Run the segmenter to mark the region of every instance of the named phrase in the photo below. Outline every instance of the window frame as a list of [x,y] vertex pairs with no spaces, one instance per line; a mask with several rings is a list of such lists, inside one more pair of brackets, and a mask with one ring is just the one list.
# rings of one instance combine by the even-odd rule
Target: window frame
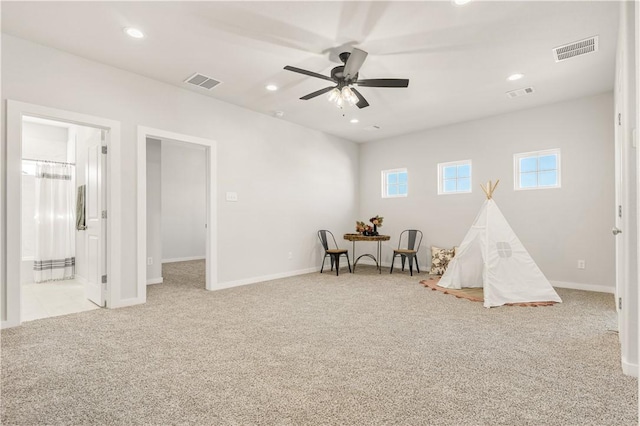
[[[518,153],[514,154],[514,190],[519,191],[536,190],[553,189],[557,189],[561,188],[561,148],[550,149]],[[556,155],[556,168],[551,170],[556,170],[557,181],[556,185],[550,186],[541,186],[538,184],[533,187],[520,187],[520,180],[521,174],[520,167],[520,163],[523,158],[535,157],[537,158],[550,155]],[[537,177],[541,171],[538,167],[535,172]]]
[[[473,189],[473,180],[472,176],[473,172],[472,159],[462,160],[440,163],[437,164],[437,175],[438,195],[452,195],[467,194],[472,193]],[[469,178],[470,184],[468,190],[444,191],[444,184],[445,180],[443,175],[445,167],[459,166],[462,165],[469,165]],[[458,177],[456,170],[456,188],[457,186]]]
[[[381,182],[382,180],[381,189],[381,194],[382,198],[404,198],[408,197],[409,188],[408,179],[409,181],[408,174],[408,168],[397,168],[395,169],[381,170]],[[389,174],[398,173],[402,173],[404,172],[407,176],[407,182],[406,184],[407,190],[405,194],[401,194],[393,195],[388,194],[387,177]]]

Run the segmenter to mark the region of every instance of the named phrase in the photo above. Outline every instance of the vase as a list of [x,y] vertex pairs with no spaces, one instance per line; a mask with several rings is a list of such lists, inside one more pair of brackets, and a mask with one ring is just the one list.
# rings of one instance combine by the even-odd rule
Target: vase
[[377,229],[377,225],[374,224],[373,227],[373,231],[372,235],[374,235],[374,236],[378,235]]

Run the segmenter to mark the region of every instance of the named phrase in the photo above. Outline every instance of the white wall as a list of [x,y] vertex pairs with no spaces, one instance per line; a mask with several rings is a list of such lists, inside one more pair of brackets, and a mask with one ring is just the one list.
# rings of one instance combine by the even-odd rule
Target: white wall
[[[354,143],[262,114],[256,113],[198,94],[4,34],[2,40],[2,119],[6,120],[4,111],[6,98],[120,121],[122,142],[122,251],[121,255],[122,275],[119,294],[122,299],[138,298],[136,282],[136,125],[141,125],[216,140],[218,163],[215,167],[218,183],[218,282],[232,285],[271,275],[309,270],[318,266],[320,253],[316,233],[319,228],[333,229],[337,233],[348,231],[357,213],[358,146]],[[240,200],[235,203],[224,202],[225,191],[237,191]],[[6,139],[3,133],[2,154],[6,153]]]
[[206,152],[204,148],[196,145],[163,140],[161,153],[161,178],[162,230],[162,261],[166,262],[205,258],[206,228]]
[[[368,144],[361,145],[360,216],[365,220],[377,214],[385,217],[383,232],[392,236],[389,246],[396,245],[401,230],[415,227],[425,232],[419,264],[430,265],[430,246],[450,247],[460,244],[486,197],[478,185],[489,180],[501,180],[494,198],[512,227],[548,279],[558,281],[614,288],[614,260],[611,228],[613,221],[613,150],[612,95],[608,93],[591,97],[440,128]],[[513,154],[560,147],[562,162],[562,187],[557,189],[514,191]],[[437,195],[437,163],[472,159],[473,193],[454,195]],[[405,198],[381,199],[381,170],[408,167],[409,179],[409,196]],[[577,259],[586,260],[586,270],[577,270]],[[391,249],[384,250],[386,261],[390,261]]]
[[67,127],[56,126],[24,121],[22,129],[23,133],[22,157],[25,159],[35,159],[65,162],[72,161],[72,157],[68,157],[68,149],[69,131]]
[[162,177],[161,170],[161,161],[162,157],[161,150],[162,146],[160,140],[147,138],[147,161],[146,166],[147,188],[146,200],[147,204],[147,257],[152,259],[152,264],[147,266],[147,283],[157,284],[162,282],[162,204],[161,181]]

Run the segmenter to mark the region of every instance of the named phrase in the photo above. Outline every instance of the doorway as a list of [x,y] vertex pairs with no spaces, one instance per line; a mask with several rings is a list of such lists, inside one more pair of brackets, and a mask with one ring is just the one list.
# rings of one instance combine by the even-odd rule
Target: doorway
[[104,306],[104,297],[101,291],[101,277],[106,269],[106,238],[100,212],[107,207],[104,199],[106,178],[101,149],[105,140],[104,130],[71,123],[25,115],[22,119],[21,232],[21,322],[86,311]]
[[[110,282],[120,283],[120,258],[121,244],[117,236],[120,231],[120,126],[119,122],[98,117],[21,102],[7,100],[7,139],[6,174],[7,178],[6,233],[6,270],[0,272],[3,277],[1,305],[2,328],[15,327],[22,322],[23,282],[28,281],[29,273],[34,274],[33,267],[25,271],[23,264],[23,158],[32,160],[30,168],[37,167],[38,160],[47,164],[40,151],[35,153],[36,158],[23,157],[23,120],[50,124],[54,122],[68,134],[72,133],[69,129],[83,129],[100,135],[99,142],[94,147],[94,157],[103,169],[93,174],[95,187],[103,190],[98,198],[102,202],[95,205],[95,215],[100,217],[101,237],[91,242],[100,251],[93,251],[97,261],[87,263],[87,281],[90,281],[93,272],[98,282],[99,298],[95,299],[100,306],[112,307],[123,306],[135,302],[120,299],[120,287],[110,286]],[[52,278],[58,284],[72,272],[75,280],[75,246],[74,251],[54,259],[40,259],[39,270],[44,271],[49,263],[63,266],[45,273],[45,278]],[[68,152],[59,151],[62,166],[68,167],[61,172],[48,168],[39,171],[41,175],[63,176],[63,180],[74,182],[67,199],[72,198],[74,218],[77,193],[75,186],[76,170],[68,171],[74,162],[69,154],[70,144],[65,140]],[[107,220],[103,217],[102,208],[108,204],[113,217],[105,231]],[[85,298],[90,292],[85,282],[81,285]],[[103,145],[108,146],[109,156],[103,155]],[[70,237],[68,245],[75,244],[75,238]],[[103,182],[98,177],[106,177]],[[87,179],[87,185],[92,183]]]
[[147,211],[147,285],[165,283],[175,286],[187,286],[193,288],[205,289],[206,251],[206,146],[164,139],[147,138],[147,185],[146,189]]
[[[138,186],[137,236],[138,290],[146,298],[146,285],[161,281],[157,278],[147,274],[156,263],[154,259],[149,262],[149,257],[189,261],[187,256],[172,259],[167,252],[159,254],[150,249],[148,237],[153,237],[152,232],[159,232],[149,228],[148,217],[148,181],[147,154],[148,140],[163,141],[169,141],[173,144],[187,144],[192,147],[204,151],[205,169],[205,189],[204,193],[205,209],[204,232],[204,275],[205,287],[208,291],[217,289],[217,213],[216,142],[212,140],[146,127],[138,126],[138,150],[137,154]],[[196,228],[201,225],[196,224]]]

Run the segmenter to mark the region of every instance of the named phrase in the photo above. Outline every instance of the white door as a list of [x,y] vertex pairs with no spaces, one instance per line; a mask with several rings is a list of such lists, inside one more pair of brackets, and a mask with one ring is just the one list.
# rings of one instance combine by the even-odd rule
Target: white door
[[626,280],[625,235],[621,235],[625,227],[623,217],[623,213],[627,213],[625,208],[626,202],[626,184],[627,180],[626,176],[627,168],[625,163],[624,140],[624,130],[622,126],[621,110],[623,109],[622,95],[622,67],[619,67],[615,84],[616,96],[616,102],[614,111],[615,141],[615,217],[614,226],[612,230],[615,240],[616,296],[616,309],[619,313],[618,318],[618,328],[622,344],[622,337],[625,333],[624,326],[620,312],[621,306],[621,302],[624,296]]
[[634,65],[633,56],[621,49],[618,53],[617,67],[618,71],[615,86],[615,146],[616,204],[614,233],[616,253],[616,301],[623,373],[637,376],[638,367],[637,320],[637,237],[638,216],[635,196],[637,188],[637,172],[635,148],[633,144],[634,111],[632,107],[632,92],[627,88],[632,87],[633,72],[629,69]]
[[105,188],[106,180],[106,156],[103,152],[103,145],[106,154],[105,131],[101,131],[101,140],[92,141],[87,148],[87,163],[86,175],[87,179],[86,194],[86,221],[87,245],[86,245],[88,265],[85,292],[87,299],[104,308],[106,299],[106,204],[106,192]]

